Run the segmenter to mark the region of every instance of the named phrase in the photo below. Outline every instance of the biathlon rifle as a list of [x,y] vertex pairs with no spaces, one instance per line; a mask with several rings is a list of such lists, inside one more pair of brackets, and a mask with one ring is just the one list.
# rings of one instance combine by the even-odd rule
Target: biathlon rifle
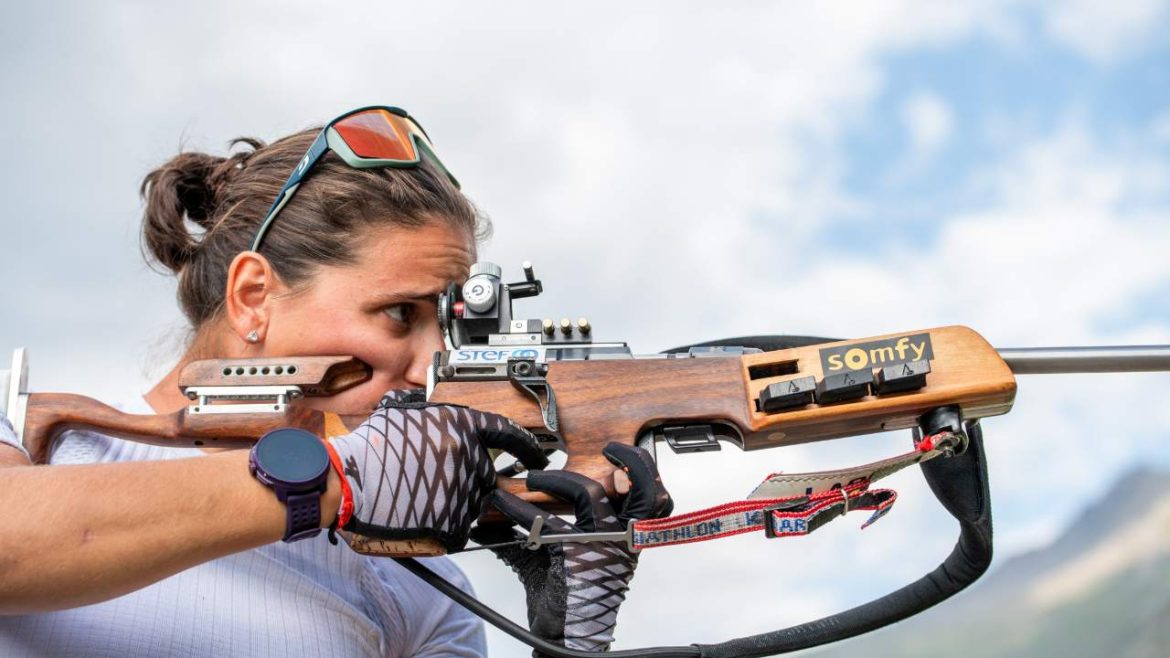
[[[914,430],[914,450],[904,455],[854,468],[819,473],[771,475],[744,501],[662,520],[636,521],[623,533],[542,534],[539,523],[516,540],[530,547],[557,541],[623,541],[636,550],[752,531],[775,537],[806,534],[852,509],[872,510],[871,523],[893,503],[893,492],[871,489],[869,484],[909,464],[920,464],[931,489],[960,525],[960,537],[950,556],[936,570],[896,592],[853,609],[795,627],[715,644],[614,651],[611,656],[764,656],[816,646],[876,629],[920,612],[965,588],[985,571],[991,559],[991,513],[979,419],[1010,412],[1016,392],[1016,374],[1170,371],[1170,346],[1081,347],[996,349],[970,328],[951,326],[849,340],[793,336],[751,336],[689,346],[658,355],[635,356],[626,343],[595,341],[589,320],[516,319],[512,302],[544,292],[530,264],[524,263],[524,281],[504,284],[500,266],[481,261],[462,285],[451,284],[439,297],[439,319],[450,349],[436,354],[427,385],[428,401],[460,404],[504,415],[535,432],[548,452],[564,452],[565,468],[598,481],[610,495],[624,494],[629,482],[601,453],[606,442],[619,441],[653,450],[659,442],[682,454],[719,450],[722,442],[753,450],[901,429]],[[247,447],[270,430],[293,425],[326,437],[346,433],[366,419],[318,412],[293,403],[297,398],[330,396],[368,380],[369,366],[348,356],[209,360],[190,363],[180,374],[180,386],[192,403],[185,409],[167,415],[129,415],[79,394],[29,393],[27,356],[17,349],[0,410],[8,416],[35,464],[46,461],[53,440],[67,430],[86,429],[158,446]],[[552,645],[505,618],[406,556],[437,555],[443,549],[432,541],[391,542],[351,535],[346,538],[356,551],[397,557],[403,566],[505,632],[548,655],[564,657],[593,655]],[[565,503],[525,488],[519,463],[499,468],[499,487],[553,512],[569,512]]]

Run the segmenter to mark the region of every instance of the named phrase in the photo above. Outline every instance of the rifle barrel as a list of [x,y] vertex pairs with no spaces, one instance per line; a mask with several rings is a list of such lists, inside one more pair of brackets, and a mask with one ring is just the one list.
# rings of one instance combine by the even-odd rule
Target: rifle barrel
[[1170,371],[1170,345],[1145,345],[1137,346],[1006,348],[996,350],[1015,374],[1052,374],[1130,372],[1157,372]]

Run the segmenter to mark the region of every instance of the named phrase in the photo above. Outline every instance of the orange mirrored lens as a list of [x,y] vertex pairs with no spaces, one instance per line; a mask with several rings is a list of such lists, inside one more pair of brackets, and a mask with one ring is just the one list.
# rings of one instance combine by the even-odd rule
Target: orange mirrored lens
[[421,134],[411,120],[380,109],[371,109],[344,118],[336,122],[333,126],[354,153],[362,158],[411,161],[419,158],[410,134]]

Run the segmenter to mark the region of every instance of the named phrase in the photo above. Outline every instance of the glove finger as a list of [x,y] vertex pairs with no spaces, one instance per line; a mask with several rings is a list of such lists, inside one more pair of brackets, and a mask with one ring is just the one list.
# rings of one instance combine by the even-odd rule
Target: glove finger
[[477,415],[478,437],[485,448],[503,450],[518,458],[521,463],[529,469],[537,470],[545,468],[549,462],[535,435],[506,418],[495,414],[475,411]]
[[547,530],[542,534],[575,532],[573,526],[564,520],[510,493],[498,489],[493,491],[488,500],[490,504],[523,529],[530,530],[534,521],[538,516],[544,519],[544,524]]
[[576,517],[575,527],[582,532],[605,532],[623,529],[618,522],[616,513],[603,488],[600,484],[578,473],[560,470],[561,471],[533,471],[528,474],[527,483],[529,490],[544,492],[573,504]]
[[625,524],[632,519],[660,518],[670,515],[674,507],[672,499],[663,484],[656,464],[649,452],[641,448],[613,442],[604,447],[602,453],[612,464],[625,468],[631,481],[631,488],[625,499],[618,522]]

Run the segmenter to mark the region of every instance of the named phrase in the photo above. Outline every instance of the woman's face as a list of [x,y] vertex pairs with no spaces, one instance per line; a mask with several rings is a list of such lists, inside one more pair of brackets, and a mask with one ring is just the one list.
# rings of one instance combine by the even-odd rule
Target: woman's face
[[361,240],[354,265],[322,267],[305,287],[273,298],[261,356],[321,355],[353,355],[373,368],[372,380],[326,400],[308,400],[310,406],[347,414],[367,414],[387,390],[425,387],[434,352],[444,349],[436,308],[437,297],[450,281],[464,282],[475,256],[473,238],[466,232],[439,221],[417,228],[386,228],[373,230]]

